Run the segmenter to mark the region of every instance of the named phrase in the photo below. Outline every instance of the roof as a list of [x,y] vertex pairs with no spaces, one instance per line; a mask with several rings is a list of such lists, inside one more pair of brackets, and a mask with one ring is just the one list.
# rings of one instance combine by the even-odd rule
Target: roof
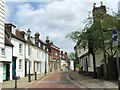
[[45,45],[46,43],[40,39],[39,40],[40,42]]
[[10,23],[5,23],[5,25],[9,26],[13,26],[15,29],[16,27],[14,24]]
[[14,35],[13,33],[9,32],[8,33],[6,29],[5,32],[7,35],[7,36],[12,38],[13,37],[21,41],[26,43],[27,41],[20,35]]
[[[30,41],[30,45],[35,46],[31,40]],[[25,42],[28,43],[28,40]]]
[[14,46],[9,40],[7,36],[5,34],[5,45],[9,46],[14,47]]
[[51,48],[55,49],[59,51],[60,49],[60,48],[52,44],[51,47]]

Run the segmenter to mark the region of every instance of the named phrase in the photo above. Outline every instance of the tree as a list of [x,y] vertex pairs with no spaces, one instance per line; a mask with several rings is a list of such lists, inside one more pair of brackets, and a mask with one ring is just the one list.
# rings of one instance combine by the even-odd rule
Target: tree
[[[95,55],[96,53],[100,53],[103,52],[103,58],[104,56],[103,60],[106,66],[107,62],[106,63],[107,58],[109,60],[113,59],[113,55],[114,56],[116,52],[116,48],[113,46],[111,36],[111,31],[109,31],[109,28],[116,27],[118,29],[120,25],[117,25],[120,23],[118,23],[119,21],[114,17],[107,14],[103,12],[97,13],[99,12],[94,12],[94,17],[88,17],[86,20],[86,25],[84,30],[81,31],[83,32],[75,31],[80,33],[77,33],[77,35],[73,32],[66,37],[68,37],[72,39],[74,42],[75,37],[77,36],[76,40],[78,45],[79,42],[80,46],[80,47],[84,48],[88,47],[89,49],[89,53],[92,54],[93,58],[94,75],[94,78],[97,78],[96,71],[96,64]],[[107,77],[107,71],[106,72],[106,79]],[[107,70],[107,66],[106,69]],[[92,22],[93,21],[95,22]],[[71,36],[73,37],[70,37]]]
[[77,70],[75,69],[77,64],[76,57],[75,53],[73,52],[72,51],[69,55],[69,58],[74,61],[74,71]]
[[71,39],[75,42],[77,43],[79,39],[80,33],[79,31],[73,31],[75,32],[71,32],[71,33],[66,35],[65,38]]

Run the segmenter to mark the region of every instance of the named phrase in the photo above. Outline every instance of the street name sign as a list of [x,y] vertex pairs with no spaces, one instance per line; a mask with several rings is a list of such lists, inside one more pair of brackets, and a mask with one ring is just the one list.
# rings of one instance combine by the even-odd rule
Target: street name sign
[[117,42],[117,39],[118,35],[115,27],[114,29],[113,27],[112,32],[112,38],[113,42]]

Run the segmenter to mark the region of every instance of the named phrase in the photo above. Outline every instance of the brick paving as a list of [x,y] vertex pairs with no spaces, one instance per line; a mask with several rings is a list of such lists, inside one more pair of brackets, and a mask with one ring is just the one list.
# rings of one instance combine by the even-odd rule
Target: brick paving
[[41,80],[38,82],[39,83],[28,88],[78,88],[75,84],[70,81],[67,77],[68,76],[70,72],[56,72],[54,73],[49,75],[45,77]]

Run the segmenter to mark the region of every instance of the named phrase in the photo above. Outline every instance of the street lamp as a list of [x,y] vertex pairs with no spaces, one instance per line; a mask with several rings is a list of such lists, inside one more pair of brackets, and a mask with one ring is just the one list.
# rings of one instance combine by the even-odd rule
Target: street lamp
[[45,76],[47,72],[47,67],[46,62],[47,64],[46,59],[47,61],[47,55],[46,57],[47,53],[47,48],[45,46]]
[[29,71],[28,78],[28,82],[31,82],[30,69],[30,38],[31,32],[29,28],[27,32],[28,38],[28,55],[29,59],[28,57],[29,61]]

